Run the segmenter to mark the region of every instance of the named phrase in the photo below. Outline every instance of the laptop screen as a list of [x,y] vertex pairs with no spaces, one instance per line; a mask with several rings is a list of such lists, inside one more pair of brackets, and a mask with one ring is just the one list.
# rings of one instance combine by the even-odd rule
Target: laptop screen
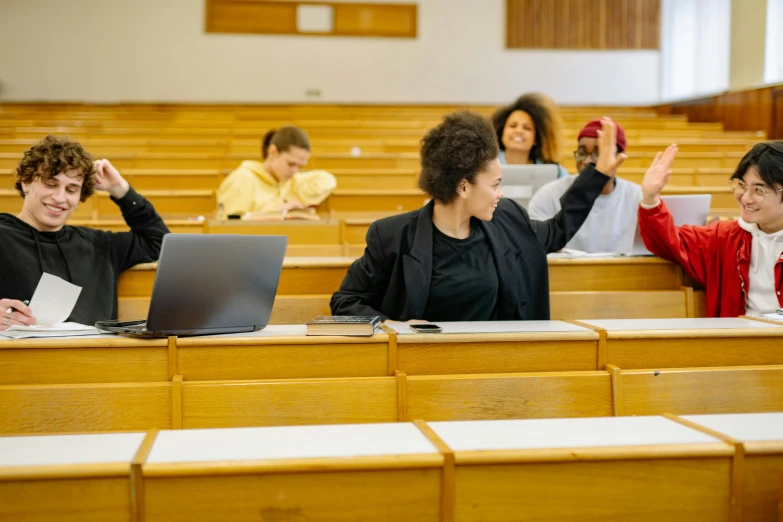
[[540,164],[536,165],[502,165],[502,187],[505,197],[515,201],[526,209],[532,196],[545,184],[557,179],[559,171],[557,165],[551,164]]

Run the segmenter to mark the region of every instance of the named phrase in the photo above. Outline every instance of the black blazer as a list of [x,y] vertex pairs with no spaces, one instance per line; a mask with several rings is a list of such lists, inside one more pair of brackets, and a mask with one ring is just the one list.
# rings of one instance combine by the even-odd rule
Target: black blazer
[[[580,228],[609,178],[588,165],[561,199],[561,212],[547,221],[531,221],[526,210],[513,200],[500,199],[491,221],[480,222],[488,241],[495,263],[499,281],[498,320],[545,320],[550,318],[547,253],[561,250]],[[375,221],[367,231],[365,254],[352,264],[339,289],[333,296],[330,303],[333,315],[348,315],[381,316],[383,320],[428,319],[422,316],[428,300],[432,268],[433,223],[432,219],[434,202],[430,202],[421,209]]]

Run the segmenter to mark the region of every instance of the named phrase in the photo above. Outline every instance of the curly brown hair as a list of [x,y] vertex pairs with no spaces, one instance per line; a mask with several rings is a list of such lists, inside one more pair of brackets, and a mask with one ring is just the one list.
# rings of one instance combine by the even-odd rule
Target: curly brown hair
[[505,150],[502,140],[503,133],[507,120],[514,111],[523,111],[529,115],[535,126],[535,143],[530,152],[530,158],[545,163],[559,163],[561,158],[560,147],[563,130],[563,123],[555,103],[550,97],[540,93],[529,93],[521,96],[513,103],[499,109],[493,114],[492,119],[500,149]]
[[26,151],[17,168],[17,179],[15,186],[22,197],[26,197],[21,183],[29,184],[38,179],[46,182],[64,171],[75,170],[79,173],[76,177],[84,180],[81,189],[80,201],[84,202],[93,194],[96,181],[96,174],[91,156],[78,142],[49,135],[43,140]]
[[499,150],[494,131],[489,121],[484,116],[465,110],[446,115],[442,123],[428,132],[423,139],[420,153],[421,161],[421,172],[418,186],[436,200],[445,204],[451,203],[457,197],[459,184],[464,179],[473,185],[477,174],[486,170],[490,162],[498,157]]

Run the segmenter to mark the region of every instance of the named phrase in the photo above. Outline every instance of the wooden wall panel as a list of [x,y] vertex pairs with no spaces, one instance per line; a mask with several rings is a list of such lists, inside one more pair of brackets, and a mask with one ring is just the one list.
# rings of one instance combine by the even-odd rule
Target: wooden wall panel
[[783,84],[742,91],[728,92],[714,96],[671,103],[655,107],[660,114],[686,114],[690,121],[703,122],[722,122],[726,131],[764,131],[769,139],[783,139]]
[[506,0],[507,48],[570,49],[658,49],[660,28],[660,0]]
[[207,0],[206,32],[231,33],[289,34],[296,32],[296,4],[284,2],[256,2],[244,0]]
[[[296,1],[279,0],[275,1],[257,0],[206,0],[206,32],[211,33],[280,34],[289,34],[331,36],[405,37],[414,39],[417,35],[417,4],[381,4]],[[299,30],[297,24],[297,8],[301,5],[324,6],[331,7],[333,11],[332,32],[304,32]]]
[[417,5],[409,5],[389,4],[385,5],[377,4],[349,4],[334,4],[335,14],[335,33],[342,35],[369,36],[416,37],[417,27]]

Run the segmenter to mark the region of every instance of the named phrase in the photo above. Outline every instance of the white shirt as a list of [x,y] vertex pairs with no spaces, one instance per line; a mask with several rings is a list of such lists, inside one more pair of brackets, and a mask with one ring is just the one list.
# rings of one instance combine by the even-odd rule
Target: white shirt
[[783,230],[770,234],[761,231],[756,223],[750,224],[739,218],[739,226],[752,234],[751,255],[747,299],[746,314],[752,316],[759,316],[775,312],[780,306],[776,293],[774,267],[783,254]]
[[[576,234],[567,244],[567,248],[593,253],[631,253],[637,224],[638,207],[642,198],[641,186],[623,179],[616,178],[616,185],[611,194],[599,196],[587,218]],[[579,175],[571,175],[546,184],[533,195],[528,207],[530,218],[536,220],[545,220],[553,217],[561,210],[560,199]]]

